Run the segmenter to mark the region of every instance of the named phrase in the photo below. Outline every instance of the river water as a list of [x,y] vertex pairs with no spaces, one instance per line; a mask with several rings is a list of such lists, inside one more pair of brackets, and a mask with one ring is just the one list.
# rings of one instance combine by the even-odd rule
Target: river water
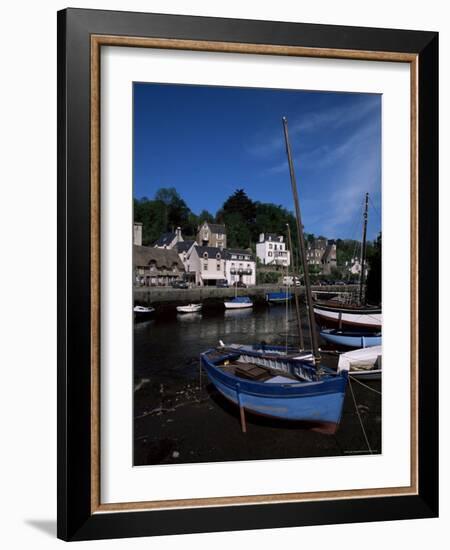
[[[199,369],[199,353],[218,345],[220,340],[226,343],[256,343],[263,342],[281,345],[295,345],[297,341],[297,326],[294,307],[281,304],[276,306],[260,305],[250,309],[231,311],[220,308],[206,309],[201,313],[178,314],[174,311],[163,315],[156,312],[154,319],[134,324],[134,465],[169,463],[198,462],[267,458],[283,458],[359,454],[381,451],[381,382],[371,382],[368,389],[353,383],[359,413],[358,417],[352,398],[347,395],[341,424],[337,433],[332,436],[306,430],[292,423],[248,415],[248,434],[241,433],[237,410],[218,394]],[[306,319],[302,319],[306,345],[309,339]],[[331,366],[337,362],[336,358],[328,356],[323,361]],[[360,424],[361,419],[369,441],[369,449]]]

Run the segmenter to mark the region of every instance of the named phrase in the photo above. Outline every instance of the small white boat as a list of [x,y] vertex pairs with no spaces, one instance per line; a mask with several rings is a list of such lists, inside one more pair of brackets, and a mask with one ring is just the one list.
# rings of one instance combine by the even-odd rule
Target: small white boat
[[359,349],[341,354],[339,357],[338,368],[338,372],[345,370],[349,371],[350,376],[362,379],[380,379],[382,372],[382,345]]
[[136,319],[143,319],[148,317],[155,312],[155,308],[138,305],[134,306],[133,310],[134,316]]
[[238,309],[249,308],[253,307],[253,303],[248,296],[240,296],[224,302],[225,308],[230,309]]
[[176,309],[179,313],[193,313],[201,311],[202,307],[202,304],[187,304],[189,305],[181,306],[177,306]]

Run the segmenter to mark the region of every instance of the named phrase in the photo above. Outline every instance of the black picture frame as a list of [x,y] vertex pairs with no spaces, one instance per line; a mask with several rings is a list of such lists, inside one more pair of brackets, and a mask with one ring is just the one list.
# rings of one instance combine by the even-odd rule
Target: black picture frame
[[[58,537],[65,540],[80,540],[282,527],[436,517],[438,513],[438,187],[438,33],[430,32],[184,16],[77,9],[66,9],[58,13],[58,531]],[[418,391],[418,490],[417,495],[365,498],[173,509],[92,513],[91,498],[92,477],[91,442],[91,277],[90,221],[91,211],[90,87],[91,35],[128,36],[336,49],[347,51],[399,52],[418,55],[418,276],[418,308],[419,360]]]

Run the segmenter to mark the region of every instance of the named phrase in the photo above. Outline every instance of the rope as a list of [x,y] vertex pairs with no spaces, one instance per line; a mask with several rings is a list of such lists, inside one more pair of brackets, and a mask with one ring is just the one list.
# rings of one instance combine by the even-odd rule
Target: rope
[[355,409],[359,420],[364,437],[370,454],[374,454],[370,446],[366,432],[358,409],[355,398],[352,386],[351,380],[349,377],[349,384]]
[[349,376],[355,381],[362,386],[371,391],[379,395],[382,395],[382,392],[378,391],[363,383],[353,375],[350,374]]

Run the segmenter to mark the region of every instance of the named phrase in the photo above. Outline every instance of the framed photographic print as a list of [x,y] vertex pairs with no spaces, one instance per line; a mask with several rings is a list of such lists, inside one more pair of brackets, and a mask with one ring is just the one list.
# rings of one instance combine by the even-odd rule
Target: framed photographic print
[[59,244],[58,455],[58,537],[74,540],[432,517],[438,515],[437,289],[438,35],[431,32],[69,9],[58,13],[58,240]]

